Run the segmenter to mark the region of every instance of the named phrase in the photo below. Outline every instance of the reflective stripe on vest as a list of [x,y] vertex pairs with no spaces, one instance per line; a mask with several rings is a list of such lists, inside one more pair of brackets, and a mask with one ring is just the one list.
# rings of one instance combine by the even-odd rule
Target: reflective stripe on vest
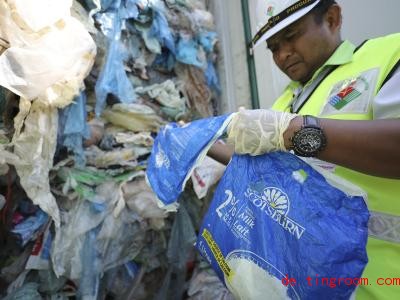
[[371,211],[370,218],[368,224],[368,235],[374,238],[384,240],[390,242],[400,243],[400,216],[396,216],[384,213]]

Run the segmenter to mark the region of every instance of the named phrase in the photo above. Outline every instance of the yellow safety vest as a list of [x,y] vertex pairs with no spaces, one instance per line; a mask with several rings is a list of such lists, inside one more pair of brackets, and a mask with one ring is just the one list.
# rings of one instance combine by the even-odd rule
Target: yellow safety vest
[[[338,67],[323,80],[304,104],[298,113],[302,115],[311,115],[334,119],[355,120],[372,120],[372,111],[371,100],[377,93],[387,77],[397,65],[400,59],[400,34],[394,34],[369,40],[354,53],[352,61]],[[368,285],[360,285],[357,290],[356,299],[400,299],[400,228],[396,229],[398,235],[387,223],[389,232],[382,231],[382,236],[369,236],[367,247],[369,261],[362,277],[368,279]],[[382,213],[384,221],[376,220],[380,222],[393,223],[392,227],[400,224],[400,180],[387,179],[366,175],[340,166],[336,166],[334,173],[346,179],[364,189],[368,195],[368,206],[371,211],[376,212],[378,216]],[[289,86],[274,105],[273,109],[287,112],[293,99],[293,92]],[[385,219],[386,214],[390,214],[390,217]]]

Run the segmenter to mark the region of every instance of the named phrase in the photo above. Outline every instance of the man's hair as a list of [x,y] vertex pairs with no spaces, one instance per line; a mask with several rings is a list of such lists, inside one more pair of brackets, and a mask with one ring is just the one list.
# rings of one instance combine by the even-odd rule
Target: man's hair
[[336,4],[336,1],[334,0],[322,0],[309,12],[314,15],[314,19],[317,24],[321,24],[323,19],[323,17],[330,7],[334,4]]

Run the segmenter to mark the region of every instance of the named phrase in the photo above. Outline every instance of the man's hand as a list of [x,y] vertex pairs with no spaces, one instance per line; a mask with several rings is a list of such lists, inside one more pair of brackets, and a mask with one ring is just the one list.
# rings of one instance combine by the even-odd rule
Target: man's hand
[[258,155],[269,152],[281,150],[286,151],[285,143],[283,135],[289,126],[289,123],[298,115],[294,114],[274,111],[269,109],[267,110],[260,109],[258,110],[241,110],[234,116],[228,127],[228,144],[234,145],[235,153],[242,154]]

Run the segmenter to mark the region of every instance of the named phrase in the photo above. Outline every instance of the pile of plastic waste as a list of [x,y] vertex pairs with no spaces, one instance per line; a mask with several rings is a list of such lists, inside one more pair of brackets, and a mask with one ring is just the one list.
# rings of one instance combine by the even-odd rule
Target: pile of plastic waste
[[203,0],[34,0],[7,0],[0,2],[0,187],[0,298],[7,299],[231,299],[230,294],[207,264],[202,261],[194,248],[197,232],[209,201],[208,190],[222,173],[221,166],[208,159],[193,172],[193,181],[179,197],[179,206],[175,212],[160,208],[158,200],[144,179],[147,161],[157,132],[162,125],[172,121],[185,122],[217,114],[220,87],[215,67],[217,58],[217,37],[212,16]]

